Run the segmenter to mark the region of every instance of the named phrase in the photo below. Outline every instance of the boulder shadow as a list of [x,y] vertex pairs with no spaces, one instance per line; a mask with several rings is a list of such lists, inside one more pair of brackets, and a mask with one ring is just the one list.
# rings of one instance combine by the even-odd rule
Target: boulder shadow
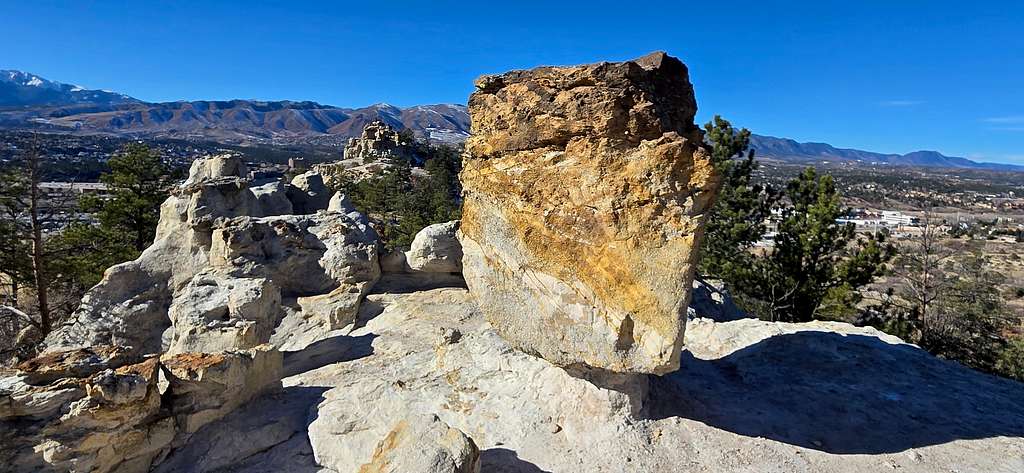
[[481,467],[481,471],[491,473],[550,473],[534,464],[519,458],[517,453],[512,450],[504,448],[490,448],[480,452]]
[[702,360],[684,351],[680,371],[651,379],[651,391],[644,411],[653,418],[683,417],[744,436],[760,437],[835,454],[875,454],[896,452],[963,439],[1024,436],[1024,384],[980,373],[950,361],[940,360],[915,347],[889,344],[875,337],[810,331],[773,336],[718,359]]
[[373,354],[373,341],[378,335],[369,333],[361,336],[351,336],[339,335],[314,342],[302,350],[285,352],[283,363],[283,377],[289,377],[331,364],[356,360]]

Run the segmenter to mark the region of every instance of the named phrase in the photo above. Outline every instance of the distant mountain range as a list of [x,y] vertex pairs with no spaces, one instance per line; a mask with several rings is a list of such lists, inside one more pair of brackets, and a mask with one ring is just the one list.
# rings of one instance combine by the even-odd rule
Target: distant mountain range
[[425,105],[403,108],[381,103],[362,108],[345,108],[319,104],[314,102],[237,100],[221,101],[183,101],[159,103],[144,102],[122,94],[94,90],[47,80],[33,74],[16,71],[0,71],[0,127],[117,135],[145,138],[202,139],[235,143],[270,143],[340,145],[349,137],[358,136],[366,124],[379,119],[399,129],[409,128],[421,136],[436,142],[462,142],[469,134],[469,119],[465,106],[456,104]]
[[858,163],[869,165],[913,166],[926,167],[981,169],[1008,171],[1024,171],[1024,166],[996,163],[978,162],[966,158],[946,156],[936,151],[917,151],[905,154],[889,154],[850,149],[837,148],[825,143],[802,143],[789,139],[758,135],[752,135],[751,144],[758,157],[776,159],[780,161],[802,163],[820,163],[824,161]]
[[[265,143],[276,144],[306,144],[340,146],[350,137],[358,136],[365,124],[379,119],[399,129],[410,129],[420,136],[435,142],[459,143],[470,135],[470,122],[466,106],[457,104],[424,105],[402,108],[383,103],[361,108],[345,108],[304,101],[259,101],[255,100],[146,102],[116,92],[89,89],[47,80],[34,74],[4,69],[0,73],[0,128],[26,128],[87,134],[108,134],[128,137],[195,139],[241,144]],[[795,163],[845,162],[872,165],[914,166],[1024,171],[1024,166],[978,162],[963,158],[946,156],[934,151],[919,151],[902,155],[836,148],[826,143],[800,143],[790,139],[753,135],[751,142],[759,157]]]

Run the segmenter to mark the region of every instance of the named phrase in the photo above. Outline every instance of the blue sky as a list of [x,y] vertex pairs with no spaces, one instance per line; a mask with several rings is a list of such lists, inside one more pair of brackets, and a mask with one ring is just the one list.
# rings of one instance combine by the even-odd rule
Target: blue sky
[[883,152],[907,152],[923,148],[988,161],[1024,163],[1024,2],[867,1],[531,2],[378,2],[106,1],[40,1],[0,0],[0,29],[4,36],[0,67],[30,71],[53,80],[118,91],[146,100],[255,98],[312,100],[338,106],[361,106],[382,101],[402,106],[426,103],[465,102],[476,75],[549,64],[569,64],[634,58],[653,50],[665,50],[688,63],[698,98],[700,121],[718,113],[758,133]]

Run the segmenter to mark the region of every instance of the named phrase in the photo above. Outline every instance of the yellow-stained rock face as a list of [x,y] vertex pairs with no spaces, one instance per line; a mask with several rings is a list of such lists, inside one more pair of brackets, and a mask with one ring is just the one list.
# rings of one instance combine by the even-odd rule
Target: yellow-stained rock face
[[718,186],[718,178],[693,117],[697,109],[685,66],[675,58],[656,53],[633,61],[558,68],[548,67],[481,78],[468,104],[474,133],[467,143],[467,157],[461,176],[465,191],[461,235],[464,248],[463,270],[470,288],[495,329],[514,346],[563,366],[582,365],[620,372],[664,373],[678,368],[690,288],[704,223]]

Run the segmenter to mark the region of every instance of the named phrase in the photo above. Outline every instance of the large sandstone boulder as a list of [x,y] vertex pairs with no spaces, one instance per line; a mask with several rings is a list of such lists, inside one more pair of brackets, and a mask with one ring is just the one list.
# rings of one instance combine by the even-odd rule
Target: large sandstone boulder
[[293,214],[293,207],[291,201],[287,198],[289,186],[279,179],[256,186],[250,187],[250,191],[255,195],[261,209],[261,214],[267,216]]
[[407,472],[428,473],[478,473],[480,469],[479,450],[470,438],[460,431],[449,426],[434,415],[418,415],[409,420],[402,419],[375,448],[371,462],[364,465],[359,469],[359,473],[403,473]]
[[461,174],[465,199],[461,226],[466,282],[497,331],[518,348],[562,366],[582,365],[619,372],[666,373],[678,368],[685,327],[686,309],[706,216],[719,186],[715,168],[693,121],[696,105],[685,64],[660,52],[632,61],[571,67],[545,67],[480,78],[468,103],[474,134],[466,143],[468,155]]
[[198,159],[192,162],[189,172],[189,176],[185,183],[185,186],[198,183],[202,181],[222,177],[248,177],[249,171],[247,166],[237,156],[230,154],[223,154],[214,156],[204,159]]
[[322,175],[316,171],[309,171],[294,177],[288,189],[288,197],[296,214],[307,214],[314,213],[319,210],[324,210],[328,208],[332,193],[325,183]]
[[429,225],[418,232],[415,236],[409,250],[405,252],[405,260],[411,270],[426,272],[457,273],[462,272],[462,248],[456,236],[460,221],[456,221]]

